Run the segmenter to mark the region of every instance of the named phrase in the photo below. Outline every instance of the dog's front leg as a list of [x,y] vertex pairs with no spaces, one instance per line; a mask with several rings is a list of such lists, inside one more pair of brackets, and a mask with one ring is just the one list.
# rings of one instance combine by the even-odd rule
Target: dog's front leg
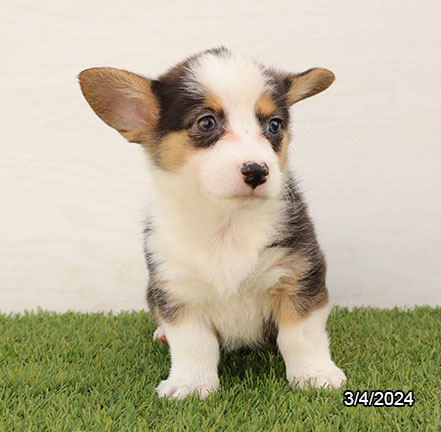
[[217,390],[219,386],[217,367],[219,359],[219,345],[215,334],[209,323],[187,316],[175,324],[163,322],[161,324],[170,348],[171,358],[171,366],[169,377],[160,383],[156,389],[158,396],[163,397],[182,399],[190,394],[195,393],[202,399],[206,398],[210,392]]
[[280,323],[277,341],[280,351],[284,359],[286,367],[286,375],[289,382],[292,386],[296,383],[302,388],[314,387],[315,388],[327,387],[338,388],[346,378],[344,373],[333,362],[330,355],[328,337],[325,328],[328,312],[328,306],[311,312],[309,316],[303,320]]

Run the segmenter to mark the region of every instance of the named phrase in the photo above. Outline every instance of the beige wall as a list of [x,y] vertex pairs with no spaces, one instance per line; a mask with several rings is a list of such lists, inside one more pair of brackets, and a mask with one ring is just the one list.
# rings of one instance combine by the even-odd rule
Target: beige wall
[[177,2],[155,1],[1,1],[0,50],[0,311],[17,311],[29,308],[95,310],[143,308],[146,277],[141,244],[143,197],[150,192],[141,151],[98,120],[82,98],[75,77],[80,70],[95,65],[110,65],[152,75],[197,50],[223,44],[270,64],[296,72],[318,64],[333,69],[338,79],[328,92],[295,106],[294,163],[308,200],[329,265],[329,286],[334,302],[346,305],[382,305],[441,304],[441,137],[441,29],[441,3],[437,1],[309,1],[219,2],[197,1]]

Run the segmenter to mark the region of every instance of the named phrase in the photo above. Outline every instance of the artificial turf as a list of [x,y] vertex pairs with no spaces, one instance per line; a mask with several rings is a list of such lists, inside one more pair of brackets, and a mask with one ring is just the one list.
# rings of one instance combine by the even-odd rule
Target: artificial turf
[[[267,431],[383,430],[406,431],[441,430],[441,308],[418,307],[412,310],[360,308],[349,311],[344,308],[335,308],[328,321],[333,357],[349,378],[347,384],[338,391],[293,390],[285,383],[283,362],[277,351],[243,352],[222,355],[219,369],[222,389],[202,402],[193,396],[182,401],[157,398],[153,389],[167,374],[169,366],[168,347],[152,341],[154,322],[146,312],[111,314],[53,313],[41,312],[22,315],[0,315],[0,431],[147,431],[152,430],[185,431]],[[348,390],[414,390],[414,406],[394,407],[346,407],[343,403],[343,391]]]

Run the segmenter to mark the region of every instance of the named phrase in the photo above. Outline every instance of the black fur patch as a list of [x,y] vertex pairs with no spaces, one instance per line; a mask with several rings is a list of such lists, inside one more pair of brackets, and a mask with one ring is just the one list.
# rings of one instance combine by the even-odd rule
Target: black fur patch
[[[191,81],[189,74],[191,62],[195,61],[198,57],[210,52],[221,55],[228,52],[225,48],[213,49],[189,58],[170,69],[153,82],[152,89],[160,105],[160,118],[157,127],[157,137],[160,139],[169,133],[182,130],[187,130],[194,143],[199,147],[207,147],[213,145],[223,134],[225,130],[225,113],[212,110],[212,108],[205,105],[205,94],[196,88],[194,92],[187,87]],[[218,127],[211,133],[203,133],[197,129],[196,123],[201,116],[211,114],[216,118]]]
[[277,345],[277,337],[278,331],[277,326],[273,319],[263,320],[263,331],[262,329],[263,340],[262,347],[266,347],[275,348]]
[[324,255],[321,250],[318,243],[314,227],[302,195],[299,190],[293,177],[290,175],[286,183],[284,194],[284,199],[287,205],[285,217],[286,219],[284,226],[280,227],[280,239],[270,245],[270,247],[282,247],[293,253],[299,252],[307,258],[311,265],[311,268],[305,277],[300,281],[301,286],[297,293],[291,297],[294,307],[300,317],[306,317],[311,311],[325,303],[328,298],[326,283],[326,264]]
[[149,281],[147,289],[147,302],[151,312],[155,316],[160,315],[158,316],[167,322],[173,322],[179,317],[180,309],[178,306],[170,304],[170,300],[167,292],[161,289],[157,273],[157,265],[152,254],[148,250],[146,245],[149,234],[154,230],[148,222],[144,231],[146,239],[144,248],[144,252],[149,275]]
[[160,104],[160,119],[157,130],[160,135],[164,135],[169,132],[176,131],[189,128],[193,121],[204,108],[204,94],[198,88],[191,92],[187,86],[191,79],[190,75],[191,71],[190,65],[200,57],[210,53],[217,55],[228,55],[229,51],[223,47],[214,49],[208,50],[190,57],[174,66],[153,82],[152,89]]

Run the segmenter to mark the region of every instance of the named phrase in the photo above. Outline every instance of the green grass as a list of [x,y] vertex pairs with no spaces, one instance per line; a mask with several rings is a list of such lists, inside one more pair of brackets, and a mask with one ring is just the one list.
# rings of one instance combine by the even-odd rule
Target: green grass
[[[336,363],[344,369],[349,379],[345,388],[338,391],[307,391],[293,390],[285,383],[283,362],[277,351],[245,352],[222,355],[220,367],[221,390],[204,401],[191,397],[183,401],[158,399],[153,388],[167,376],[169,365],[168,348],[152,341],[154,323],[147,313],[123,313],[119,315],[68,313],[59,315],[43,312],[21,316],[0,316],[0,431],[111,431],[186,430],[267,431],[383,430],[410,431],[441,430],[441,364],[441,308],[419,307],[411,311],[362,308],[351,311],[341,308],[333,310],[328,325],[332,340],[332,352]],[[345,407],[342,402],[344,389],[377,390],[414,390],[415,406],[401,408]]]

